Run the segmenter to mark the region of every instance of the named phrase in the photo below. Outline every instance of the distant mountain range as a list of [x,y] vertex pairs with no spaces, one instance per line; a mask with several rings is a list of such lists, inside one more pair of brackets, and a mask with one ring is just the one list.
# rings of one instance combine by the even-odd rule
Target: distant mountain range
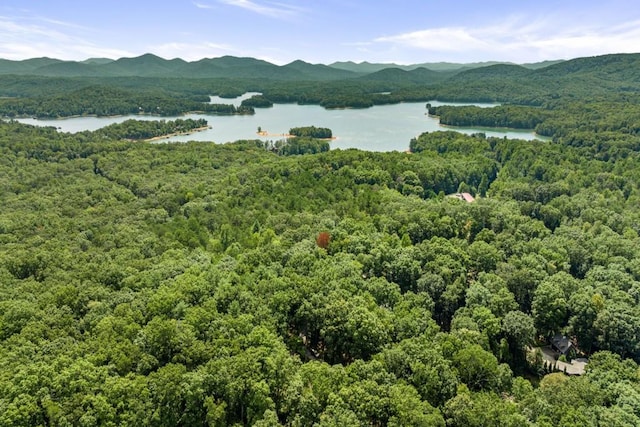
[[151,54],[146,54],[138,57],[113,60],[102,58],[93,58],[82,61],[65,61],[48,58],[39,58],[17,61],[0,59],[0,75],[15,74],[54,77],[165,77],[200,78],[266,78],[278,80],[335,80],[354,77],[358,77],[360,73],[350,71],[318,64],[310,64],[303,61],[295,61],[282,67],[259,59],[228,56],[216,58],[207,58],[192,62],[176,59],[167,60]]
[[[0,75],[15,74],[54,77],[166,77],[199,78],[264,78],[276,80],[336,80],[352,78],[363,78],[372,80],[433,81],[441,81],[461,71],[505,63],[493,62],[462,64],[444,62],[409,65],[342,62],[336,62],[330,65],[312,64],[299,60],[280,66],[259,59],[228,56],[201,59],[197,61],[189,62],[179,59],[167,60],[152,54],[145,54],[138,57],[117,59],[99,58],[92,58],[82,61],[66,61],[48,58],[37,58],[19,61],[0,59]],[[538,69],[563,61],[547,61],[539,63],[521,65],[528,69]]]
[[[396,68],[407,71],[423,68],[434,71],[446,72],[459,71],[467,69],[486,67],[491,65],[504,64],[517,65],[513,63],[495,61],[468,63],[456,63],[446,62],[424,63],[408,65],[401,65],[393,63],[375,63],[363,62],[357,63],[350,61],[345,62],[335,62],[329,65],[330,67],[361,73],[371,73],[390,68]],[[555,60],[524,64],[518,64],[526,68],[533,69],[537,69],[565,61],[563,60]]]

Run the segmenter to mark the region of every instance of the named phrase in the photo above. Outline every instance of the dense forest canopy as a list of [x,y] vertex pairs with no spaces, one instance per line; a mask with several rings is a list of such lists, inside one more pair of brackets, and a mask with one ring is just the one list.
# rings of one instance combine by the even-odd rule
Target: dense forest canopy
[[[94,114],[100,104],[107,110],[125,99],[201,103],[201,96],[255,90],[272,102],[371,102],[443,99],[491,100],[506,103],[498,108],[441,107],[429,112],[456,123],[528,127],[554,138],[550,141],[527,141],[445,132],[424,133],[409,142],[411,153],[329,150],[330,142],[308,135],[277,142],[146,144],[129,138],[207,125],[201,122],[129,122],[93,132],[67,133],[3,120],[0,129],[0,425],[211,426],[244,425],[271,426],[640,426],[640,151],[637,54],[573,60],[534,70],[498,65],[463,72],[434,84],[372,80],[259,81],[246,79],[107,78],[65,77],[0,76],[1,93],[19,98],[0,100],[0,109],[47,106],[47,114]],[[539,349],[558,335],[569,337],[575,351],[550,362]],[[584,375],[565,375],[562,362],[579,356],[589,358]],[[450,196],[467,192],[477,197],[471,204]],[[90,91],[95,97],[76,97],[78,91]]]

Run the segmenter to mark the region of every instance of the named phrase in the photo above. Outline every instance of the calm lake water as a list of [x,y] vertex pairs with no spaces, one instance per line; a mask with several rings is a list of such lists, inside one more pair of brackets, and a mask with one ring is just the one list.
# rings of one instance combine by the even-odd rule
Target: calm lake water
[[[338,149],[354,148],[371,151],[403,151],[408,149],[410,140],[424,132],[431,132],[441,130],[454,130],[464,133],[484,132],[488,136],[515,138],[527,140],[538,139],[547,139],[536,135],[532,132],[497,128],[463,128],[440,126],[437,118],[427,117],[426,102],[376,106],[365,109],[344,109],[330,110],[314,105],[277,104],[270,108],[257,108],[254,116],[224,116],[193,114],[184,115],[179,118],[206,119],[212,129],[164,139],[160,142],[210,141],[218,143],[247,139],[278,140],[279,136],[268,136],[262,137],[257,135],[258,127],[271,134],[285,134],[293,127],[313,126],[330,128],[337,139],[331,140],[331,149]],[[132,118],[139,120],[171,120],[179,117],[132,116],[117,117],[84,117],[50,120],[18,119],[23,123],[45,126],[54,126],[65,132],[77,132],[87,130],[95,130],[113,123],[119,123]],[[223,99],[212,96],[212,102],[239,105],[242,100],[254,94],[250,93],[234,99]],[[469,105],[431,101],[431,105]],[[473,104],[489,108],[495,104]]]

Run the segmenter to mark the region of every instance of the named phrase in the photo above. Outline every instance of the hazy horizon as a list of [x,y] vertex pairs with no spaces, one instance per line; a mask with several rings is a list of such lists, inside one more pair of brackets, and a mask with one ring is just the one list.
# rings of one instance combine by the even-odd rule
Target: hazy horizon
[[223,56],[251,57],[282,65],[297,60],[326,64],[343,61],[406,64],[433,62],[469,63],[494,61],[499,62],[528,63],[616,53],[636,52],[640,43],[640,4],[629,0],[613,0],[607,3],[569,0],[560,5],[550,0],[527,3],[496,0],[479,3],[468,0],[434,4],[413,0],[393,2],[353,0],[349,2],[330,0],[314,3],[308,1],[224,0],[184,0],[159,3],[146,0],[130,1],[88,2],[53,0],[44,3],[33,0],[5,0],[0,7],[0,58],[18,60],[41,57],[80,61],[92,58],[111,58],[136,57],[148,52],[166,59],[181,58],[188,61]]
[[[198,58],[189,60],[179,57],[165,57],[150,52],[146,52],[139,55],[118,57],[90,57],[82,59],[63,59],[50,56],[43,56],[20,59],[13,59],[0,57],[0,60],[6,60],[19,62],[37,59],[51,59],[64,61],[77,62],[104,61],[116,61],[122,59],[132,59],[141,57],[147,55],[153,55],[167,61],[176,60],[181,60],[191,63],[207,59],[212,59],[221,58],[226,56],[242,58],[249,58],[271,62],[265,59],[255,58],[246,56],[232,55],[226,55]],[[447,64],[458,65],[492,63],[512,63],[518,65],[548,62],[559,61],[565,61],[577,58],[560,58],[552,60],[544,60],[532,62],[524,62],[518,63],[510,61],[497,61],[493,60],[464,62],[442,61],[430,61],[415,63],[382,62],[343,60],[339,60],[328,62],[313,64],[328,65],[343,63],[365,64],[380,65],[389,65],[410,66],[424,64]],[[275,65],[286,65],[296,61],[305,61],[298,58],[291,61],[285,64],[280,64],[272,63]],[[640,53],[640,51],[633,53]]]

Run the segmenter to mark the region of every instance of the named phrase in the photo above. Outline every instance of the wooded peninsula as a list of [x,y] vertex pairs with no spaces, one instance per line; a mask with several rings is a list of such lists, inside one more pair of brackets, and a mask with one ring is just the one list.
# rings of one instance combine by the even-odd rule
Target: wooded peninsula
[[[447,71],[388,69],[370,72],[301,63],[278,66],[248,58],[225,57],[194,63],[165,61],[152,55],[91,65],[52,60],[0,61],[0,317],[0,426],[540,426],[640,426],[640,53],[572,59],[536,68],[505,64]],[[209,126],[205,120],[160,118],[198,110],[208,114],[257,114],[276,103],[318,104],[327,108],[360,108],[408,101],[425,102],[425,111],[451,126],[499,126],[534,130],[550,141],[527,141],[448,131],[424,133],[407,142],[410,153],[330,149],[331,129],[291,123],[292,138],[277,141],[245,140],[224,144],[201,142],[150,144],[143,140]],[[159,121],[130,120],[94,131],[67,133],[17,122],[16,117],[58,117],[141,113],[158,115]],[[260,92],[240,105],[210,104],[210,96],[234,97],[248,92]],[[493,108],[426,105],[433,100],[499,103]]]

